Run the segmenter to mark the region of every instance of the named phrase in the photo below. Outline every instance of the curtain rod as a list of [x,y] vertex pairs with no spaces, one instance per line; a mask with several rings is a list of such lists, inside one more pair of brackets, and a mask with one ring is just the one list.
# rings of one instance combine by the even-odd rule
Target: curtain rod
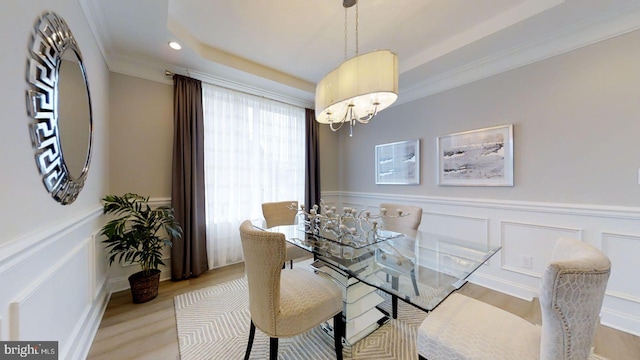
[[[220,88],[266,99],[289,105],[305,108],[313,109],[315,107],[301,100],[292,98],[250,86],[215,77],[203,73],[195,72],[193,76],[189,70],[190,69],[185,69],[188,76]],[[173,77],[173,75],[181,75],[165,69],[165,77]],[[231,86],[222,84],[223,83],[231,84]]]

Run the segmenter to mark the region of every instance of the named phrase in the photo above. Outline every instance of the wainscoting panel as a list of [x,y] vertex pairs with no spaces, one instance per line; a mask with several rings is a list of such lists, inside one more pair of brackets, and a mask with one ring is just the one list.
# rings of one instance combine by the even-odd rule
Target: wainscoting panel
[[564,237],[569,237],[582,240],[582,229],[564,228],[560,227],[517,222],[501,221],[502,269],[538,278],[541,278],[547,263],[549,262],[551,253],[548,249],[552,249],[557,239]]
[[5,246],[0,257],[0,317],[5,320],[0,323],[0,340],[8,340],[59,341],[59,358],[64,359],[85,359],[92,339],[99,325],[109,294],[105,289],[106,271],[95,266],[102,261],[103,255],[96,250],[94,235],[102,224],[101,208],[95,207],[51,228],[37,230],[33,233],[17,239]]
[[361,208],[377,208],[380,203],[397,203],[421,206],[424,212],[420,230],[444,235],[455,236],[474,241],[486,241],[490,244],[503,246],[500,253],[495,256],[489,266],[483,266],[470,277],[470,281],[489,288],[528,300],[537,295],[542,273],[550,256],[556,240],[561,237],[574,237],[600,248],[609,256],[612,262],[612,272],[601,314],[601,322],[605,325],[640,336],[640,282],[636,281],[640,270],[640,263],[637,259],[640,252],[640,208],[573,204],[542,203],[521,201],[502,201],[490,199],[469,199],[374,193],[340,192],[323,193],[323,198],[331,197],[339,210],[343,205]]
[[105,290],[104,288],[107,284],[108,260],[106,256],[106,251],[104,250],[100,239],[99,232],[94,232],[91,236],[89,249],[90,269],[91,273],[90,278],[92,280],[91,287],[91,299],[95,302],[98,298]]
[[629,274],[640,275],[640,263],[639,259],[640,251],[640,236],[633,236],[621,234],[609,233],[602,233],[602,247],[604,252],[610,259],[612,263],[612,268],[607,289],[607,295],[638,304],[640,304],[640,281],[636,278],[630,278]]
[[[339,213],[342,213],[342,208],[344,207],[348,207],[356,210],[357,211],[363,210],[364,209],[371,210],[371,207],[367,207],[367,206],[361,203],[346,202],[340,207],[338,207],[336,206]],[[333,206],[335,205],[330,205]]]
[[[334,206],[339,207],[337,206],[342,206],[342,203],[339,194],[334,192],[323,192],[321,195],[321,199],[322,203],[326,206]],[[310,204],[305,204],[306,207],[312,206],[314,204],[308,205]]]
[[472,242],[489,243],[489,218],[465,216],[452,214],[427,211],[423,210],[423,216],[421,224],[421,229],[430,233],[452,237]]
[[[76,319],[81,318],[88,304],[89,284],[87,251],[88,241],[78,246],[65,257],[61,259],[52,267],[41,276],[28,285],[24,290],[10,305],[10,340],[30,339],[55,340],[59,341],[61,347],[69,344],[69,337],[76,326]],[[65,317],[51,316],[54,314],[65,314]],[[59,351],[66,353],[63,348]]]

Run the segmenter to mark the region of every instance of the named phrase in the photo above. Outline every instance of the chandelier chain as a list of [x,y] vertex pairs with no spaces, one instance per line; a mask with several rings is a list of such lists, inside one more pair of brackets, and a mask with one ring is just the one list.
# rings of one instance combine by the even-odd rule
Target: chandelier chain
[[359,6],[357,0],[356,3],[356,12],[355,31],[355,55],[357,56],[359,52],[358,33],[358,29],[359,21],[358,23],[359,13],[358,15],[359,10]]
[[[344,14],[344,55],[345,61],[338,67],[325,76],[316,87],[316,118],[318,122],[329,124],[331,131],[337,131],[348,122],[350,130],[349,136],[353,136],[353,128],[357,123],[366,124],[380,112],[397,100],[397,55],[388,50],[378,50],[359,56],[359,7],[358,0],[343,0]],[[352,59],[348,59],[349,47],[349,19],[348,8],[355,6],[355,24],[354,35],[355,55]]]
[[[344,59],[346,60],[348,57],[348,18],[347,7],[344,7]],[[359,52],[359,33],[358,29],[359,25],[359,6],[357,0],[355,3],[356,12],[355,17],[355,56],[358,56]]]
[[347,33],[347,7],[345,7],[344,10],[344,58],[346,61],[347,57],[347,40],[348,42]]

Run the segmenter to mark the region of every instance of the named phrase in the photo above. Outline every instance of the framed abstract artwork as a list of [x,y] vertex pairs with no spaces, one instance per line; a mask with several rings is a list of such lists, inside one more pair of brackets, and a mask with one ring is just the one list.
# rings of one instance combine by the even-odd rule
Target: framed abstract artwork
[[420,142],[418,138],[417,140],[411,140],[385,144],[375,145],[375,184],[399,184],[404,185],[420,183],[420,162],[419,158],[420,152]]
[[513,124],[510,124],[456,133],[438,137],[437,145],[438,167],[438,184],[444,186],[513,186]]

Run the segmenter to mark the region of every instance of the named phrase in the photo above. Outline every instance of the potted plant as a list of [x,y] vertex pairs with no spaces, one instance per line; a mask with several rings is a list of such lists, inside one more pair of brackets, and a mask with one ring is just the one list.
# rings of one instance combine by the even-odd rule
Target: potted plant
[[171,238],[182,238],[182,229],[175,219],[174,212],[171,207],[163,206],[152,209],[148,203],[149,197],[144,197],[130,192],[122,196],[108,195],[103,198],[103,214],[111,214],[117,217],[104,225],[99,233],[107,238],[102,241],[108,251],[110,265],[117,259],[118,263],[138,264],[142,267],[140,271],[128,277],[134,303],[141,303],[151,300],[157,296],[159,283],[160,271],[158,267],[164,264],[162,257],[162,250],[165,245],[172,246]]

